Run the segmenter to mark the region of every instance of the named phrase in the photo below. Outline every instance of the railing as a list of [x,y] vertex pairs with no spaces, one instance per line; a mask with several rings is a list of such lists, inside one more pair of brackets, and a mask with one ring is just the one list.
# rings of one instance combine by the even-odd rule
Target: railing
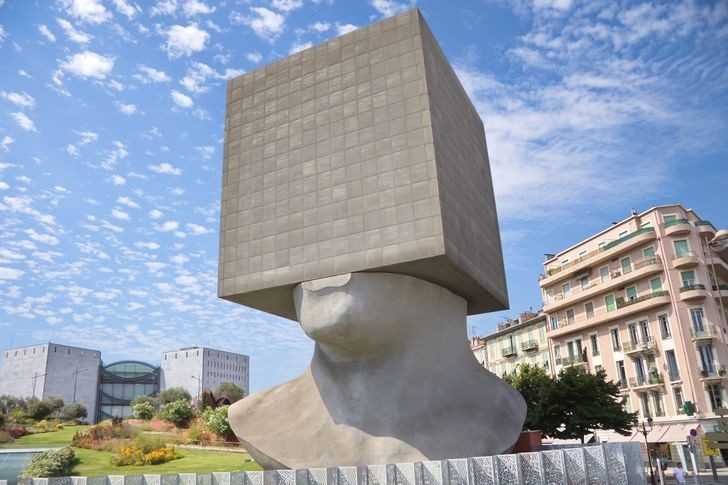
[[632,387],[642,387],[655,385],[659,385],[664,383],[664,377],[660,374],[653,374],[653,375],[642,377],[644,378],[634,377],[629,379],[630,385]]
[[579,355],[568,356],[570,357],[563,358],[562,365],[564,366],[568,366],[580,364],[586,362],[582,355],[578,354]]
[[513,356],[517,355],[517,351],[515,347],[513,346],[511,347],[506,347],[501,349],[501,353],[502,357],[506,357]]
[[556,356],[555,359],[555,363],[556,365],[560,365],[562,364],[562,360],[561,356]]
[[620,381],[618,383],[620,389],[626,389],[629,387],[626,379],[620,379]]
[[[566,295],[562,292],[558,292],[554,294],[553,299],[546,302],[546,306],[556,301],[562,300],[599,286],[609,285],[613,285],[615,280],[623,276],[621,270],[620,270],[610,274],[610,279],[603,281],[596,281],[584,287],[580,286],[574,286]],[[660,264],[662,263],[660,257],[656,256],[642,259],[637,261],[631,265],[631,270],[624,273],[625,274],[647,267]]]
[[668,221],[663,224],[663,227],[666,228],[674,226],[680,224],[686,224],[690,225],[688,219],[682,218],[680,219],[676,219]]
[[668,376],[670,382],[680,381],[681,380],[680,375],[678,371],[671,371]]
[[679,290],[680,293],[693,290],[706,290],[706,289],[705,285],[697,283],[695,284],[691,284],[680,287]]
[[537,350],[538,348],[538,342],[535,340],[529,340],[521,343],[521,347],[522,351],[526,351]]
[[593,257],[594,256],[614,247],[638,235],[650,232],[654,233],[655,232],[654,228],[648,228],[642,228],[607,244],[604,246],[586,254],[578,259],[557,267],[550,268],[546,270],[546,275],[541,275],[541,279],[552,276],[566,269]]
[[717,285],[715,284],[711,286],[714,291],[724,290],[728,290],[728,284],[719,284]]
[[617,309],[625,307],[644,301],[657,297],[664,296],[668,295],[668,292],[664,290],[659,290],[647,295],[645,295],[621,302],[617,302]]
[[702,329],[696,329],[695,327],[691,327],[690,332],[693,340],[702,339],[706,339],[717,338],[719,334],[714,325],[704,325]]
[[697,227],[706,225],[712,227],[714,231],[715,230],[715,226],[709,221],[705,220],[698,220],[700,221],[695,221],[694,224]]
[[712,368],[707,369],[703,368],[700,368],[701,379],[718,379],[722,378],[726,376],[726,369],[724,365],[713,365]]
[[653,351],[657,349],[656,341],[651,336],[646,340],[641,340],[634,342],[631,341],[623,343],[623,349],[625,353],[628,353],[644,351]]

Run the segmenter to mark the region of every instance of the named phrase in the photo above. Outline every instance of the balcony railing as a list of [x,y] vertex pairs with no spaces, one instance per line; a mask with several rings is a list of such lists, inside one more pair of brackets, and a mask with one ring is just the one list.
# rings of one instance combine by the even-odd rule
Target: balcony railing
[[535,340],[527,340],[529,341],[522,342],[521,345],[521,350],[524,351],[531,351],[538,350],[538,342]]
[[727,290],[728,290],[728,284],[717,284],[719,285],[713,284],[712,287],[713,291],[717,291],[722,290],[720,291]]
[[585,286],[578,285],[573,287],[567,293],[561,292],[556,292],[553,297],[553,299],[549,299],[545,302],[546,306],[562,300],[570,298],[591,289],[601,286],[608,286],[617,284],[617,279],[625,275],[643,268],[662,264],[660,257],[656,256],[642,259],[637,261],[631,265],[630,269],[623,274],[621,269],[610,274],[610,278],[606,280],[602,281],[597,280]]
[[639,229],[629,234],[607,244],[585,255],[578,258],[578,259],[562,265],[550,268],[546,270],[546,275],[541,275],[541,279],[549,277],[559,273],[566,269],[574,266],[620,244],[641,234],[652,232],[654,235],[655,229],[648,227]]
[[706,220],[698,220],[700,221],[695,221],[694,224],[696,227],[701,226],[709,226],[713,228],[714,231],[715,229],[715,228],[711,222]]
[[700,372],[701,380],[717,380],[726,377],[727,372],[724,365],[714,365],[710,368],[700,368]]
[[697,283],[693,284],[690,284],[680,287],[679,290],[680,293],[687,291],[696,290],[706,290],[706,289],[705,285]]
[[709,339],[718,338],[719,334],[714,325],[704,325],[702,329],[697,329],[693,326],[690,330],[692,340],[702,340]]
[[618,383],[620,389],[628,389],[628,381],[625,379],[620,379]]
[[622,308],[644,301],[657,297],[664,296],[668,295],[668,292],[664,290],[660,290],[658,291],[654,291],[650,294],[645,295],[638,297],[632,298],[628,300],[621,301],[617,301],[616,305],[618,309]]
[[501,353],[502,357],[509,357],[517,355],[517,351],[514,345],[510,347],[506,347],[501,349]]
[[623,349],[626,354],[641,352],[649,353],[657,350],[656,340],[651,337],[645,340],[623,342]]
[[654,374],[652,375],[643,377],[643,378],[636,377],[628,379],[631,387],[646,387],[659,385],[664,384],[664,377],[660,374]]
[[578,365],[586,363],[586,362],[582,355],[580,354],[576,354],[578,355],[575,355],[563,358],[562,363],[563,366],[567,366]]

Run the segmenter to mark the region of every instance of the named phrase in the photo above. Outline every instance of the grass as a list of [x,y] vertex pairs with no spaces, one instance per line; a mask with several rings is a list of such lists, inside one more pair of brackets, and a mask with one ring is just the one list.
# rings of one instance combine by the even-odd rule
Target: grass
[[197,473],[243,471],[261,470],[260,466],[253,461],[245,462],[251,456],[240,453],[207,451],[182,449],[177,451],[184,457],[163,464],[138,466],[126,466],[118,467],[109,463],[114,453],[75,448],[74,451],[79,462],[73,469],[74,476],[119,475],[155,474],[174,473]]
[[0,448],[18,448],[49,447],[56,447],[70,444],[73,435],[78,431],[84,432],[89,426],[85,425],[79,425],[77,426],[66,426],[63,430],[57,431],[38,433],[24,436],[18,438],[11,443],[0,445]]

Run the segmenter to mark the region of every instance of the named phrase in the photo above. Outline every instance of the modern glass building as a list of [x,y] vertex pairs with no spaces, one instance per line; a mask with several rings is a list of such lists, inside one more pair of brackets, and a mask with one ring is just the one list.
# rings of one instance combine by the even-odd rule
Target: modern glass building
[[127,418],[132,416],[130,402],[137,395],[157,396],[160,386],[160,368],[143,362],[135,361],[120,361],[104,366],[101,370],[99,385],[99,411],[98,416],[100,420],[108,419],[115,416]]

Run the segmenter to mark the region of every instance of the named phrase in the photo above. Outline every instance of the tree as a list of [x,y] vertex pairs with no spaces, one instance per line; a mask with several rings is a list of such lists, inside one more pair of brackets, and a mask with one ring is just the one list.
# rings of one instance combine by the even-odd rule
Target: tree
[[553,384],[545,388],[541,404],[541,434],[563,439],[579,439],[583,441],[584,436],[596,429],[611,429],[620,434],[629,435],[631,426],[636,422],[637,413],[629,413],[624,408],[624,399],[620,397],[618,384],[606,380],[606,373],[603,369],[593,374],[574,366],[562,370]]
[[155,409],[150,402],[140,402],[137,404],[132,406],[133,412],[133,417],[137,419],[146,420],[150,420],[153,418]]
[[37,421],[43,420],[51,414],[51,409],[46,402],[42,401],[35,397],[28,399],[27,404],[27,413],[29,417]]
[[162,405],[168,404],[176,401],[183,400],[187,401],[189,403],[191,400],[191,396],[189,392],[185,389],[181,387],[172,387],[164,390],[160,392],[157,398],[158,402]]
[[130,405],[133,409],[137,405],[143,403],[149,403],[155,411],[159,408],[159,403],[157,398],[151,396],[145,395],[137,395],[132,398]]
[[227,398],[231,404],[241,399],[245,396],[245,389],[233,382],[226,381],[221,383],[215,390],[214,393],[215,398],[219,399],[222,398]]
[[202,419],[209,430],[221,437],[225,437],[231,430],[228,419],[228,412],[229,406],[225,405],[214,409],[208,409],[202,414]]
[[0,415],[8,415],[12,411],[17,409],[26,410],[26,402],[21,398],[9,395],[0,395]]
[[163,406],[160,412],[160,416],[165,420],[173,423],[177,426],[179,426],[194,416],[193,410],[188,400],[184,399],[181,399],[167,404]]
[[55,413],[57,417],[60,415],[61,410],[64,406],[64,402],[62,398],[54,396],[50,396],[43,400],[49,407],[51,409],[51,413]]
[[70,420],[81,419],[87,417],[87,411],[86,407],[82,403],[75,402],[64,405],[59,415],[65,420]]
[[524,430],[541,430],[543,427],[543,410],[542,405],[546,389],[554,384],[554,380],[546,373],[544,369],[536,365],[524,364],[519,364],[517,368],[517,373],[506,376],[502,379],[518,390],[527,404],[527,415],[523,427]]

